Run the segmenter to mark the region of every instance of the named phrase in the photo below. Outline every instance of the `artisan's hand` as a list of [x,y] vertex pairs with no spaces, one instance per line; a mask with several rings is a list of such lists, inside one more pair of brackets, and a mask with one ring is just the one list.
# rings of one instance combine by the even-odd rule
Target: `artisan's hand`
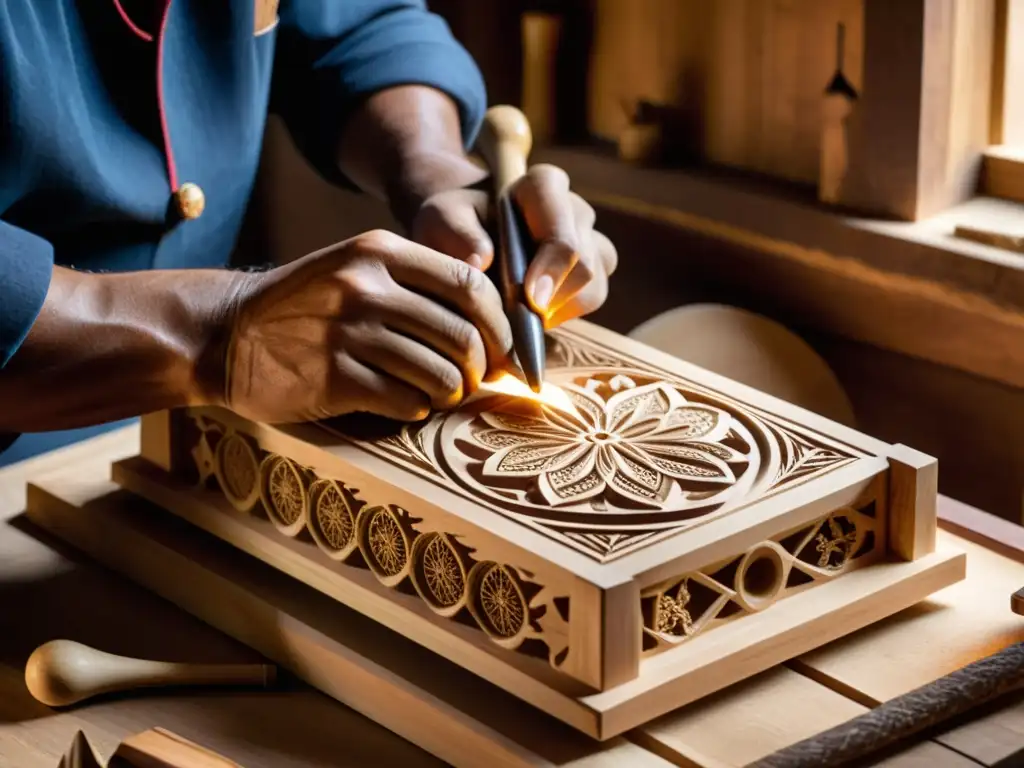
[[226,405],[246,417],[275,423],[317,419],[358,411],[369,412],[405,421],[422,420],[431,408],[450,408],[477,387],[486,374],[508,366],[512,336],[496,288],[482,273],[456,260],[387,232],[369,232],[256,277],[255,290],[245,292],[232,322],[227,354]]
[[[589,314],[603,305],[608,293],[608,279],[617,267],[617,252],[608,238],[594,229],[595,215],[593,208],[571,190],[568,175],[558,167],[542,164],[533,166],[513,188],[513,196],[537,245],[537,251],[526,278],[527,295],[548,326],[555,327],[570,319]],[[484,270],[488,269],[494,259],[494,245],[483,222],[489,222],[488,193],[472,189],[455,189],[436,194],[426,200],[412,220],[412,237],[419,242]]]

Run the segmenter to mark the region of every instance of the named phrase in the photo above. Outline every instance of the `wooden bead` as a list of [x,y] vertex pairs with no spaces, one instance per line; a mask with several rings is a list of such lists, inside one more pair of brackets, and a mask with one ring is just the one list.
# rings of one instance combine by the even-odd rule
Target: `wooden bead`
[[205,208],[205,194],[199,186],[191,182],[187,182],[179,187],[175,194],[178,210],[181,216],[187,220],[193,220],[199,218]]

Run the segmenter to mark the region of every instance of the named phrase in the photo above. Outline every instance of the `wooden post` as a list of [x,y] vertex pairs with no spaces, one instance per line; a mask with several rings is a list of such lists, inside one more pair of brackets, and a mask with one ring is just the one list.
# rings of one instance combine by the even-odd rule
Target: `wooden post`
[[850,172],[840,200],[842,204],[871,213],[906,220],[920,220],[975,195],[984,150],[989,142],[991,83],[996,0],[864,0],[864,79],[858,109],[850,124]]

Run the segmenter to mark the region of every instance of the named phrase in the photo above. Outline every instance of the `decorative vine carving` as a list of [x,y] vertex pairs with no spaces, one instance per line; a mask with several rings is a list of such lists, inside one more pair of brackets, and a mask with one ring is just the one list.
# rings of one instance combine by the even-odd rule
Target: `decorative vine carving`
[[485,396],[455,411],[438,413],[422,423],[400,427],[395,433],[371,438],[358,437],[332,424],[324,427],[354,445],[601,562],[609,562],[836,469],[866,455],[743,402],[562,328],[549,335],[548,381],[559,386],[572,404],[569,408],[503,395]]
[[703,569],[676,577],[643,592],[641,596],[645,652],[650,653],[669,648],[736,617],[765,610],[781,599],[812,586],[835,578],[855,568],[873,561],[883,554],[873,500],[856,508],[844,507],[808,525],[756,545],[746,552]]
[[213,480],[235,508],[248,514],[262,511],[281,534],[301,540],[305,537],[341,567],[367,567],[383,586],[397,590],[408,580],[415,594],[435,613],[450,620],[466,614],[492,642],[504,648],[538,654],[537,648],[524,645],[528,639],[540,641],[547,649],[538,652],[555,667],[563,665],[568,653],[569,599],[536,582],[534,576],[509,564],[474,558],[474,550],[452,534],[430,530],[421,533],[418,520],[396,505],[370,506],[359,496],[359,491],[334,478],[321,478],[290,458],[263,450],[254,439],[205,416],[192,416],[199,434],[192,452],[202,486]]

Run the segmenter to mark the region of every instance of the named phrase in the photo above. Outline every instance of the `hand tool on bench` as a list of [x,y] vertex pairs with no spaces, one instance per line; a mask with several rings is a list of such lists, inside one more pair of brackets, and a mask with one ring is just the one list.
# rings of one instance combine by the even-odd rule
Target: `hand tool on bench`
[[499,286],[505,310],[512,329],[515,352],[527,383],[534,392],[540,393],[544,382],[546,351],[543,319],[534,311],[525,293],[524,280],[535,250],[535,243],[512,196],[512,186],[526,173],[528,156],[532,147],[532,134],[526,117],[517,108],[504,105],[491,108],[486,114],[476,147],[492,173],[499,239],[496,255],[499,269]]
[[[821,766],[836,768],[853,764],[896,746],[904,740],[979,708],[1011,692],[1024,690],[1024,642],[1019,642],[934,681],[884,703],[860,716],[788,747],[751,764],[748,768],[817,768]],[[1011,610],[1024,616],[1024,587],[1011,597]]]
[[100,694],[118,692],[145,687],[235,685],[271,686],[276,679],[276,666],[263,664],[195,664],[147,660],[115,655],[69,640],[53,640],[35,649],[26,665],[25,678],[27,687],[32,696],[47,706],[60,707],[71,705]]

